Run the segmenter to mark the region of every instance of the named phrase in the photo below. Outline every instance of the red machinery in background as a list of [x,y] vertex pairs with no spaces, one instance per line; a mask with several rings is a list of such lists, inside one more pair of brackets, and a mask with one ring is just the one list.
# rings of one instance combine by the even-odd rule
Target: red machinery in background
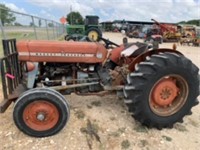
[[159,23],[159,22],[154,19],[150,19],[153,21],[154,21],[154,23],[160,27],[161,35],[163,36],[163,40],[164,42],[173,41],[178,41],[181,37],[181,33],[178,25],[170,24]]

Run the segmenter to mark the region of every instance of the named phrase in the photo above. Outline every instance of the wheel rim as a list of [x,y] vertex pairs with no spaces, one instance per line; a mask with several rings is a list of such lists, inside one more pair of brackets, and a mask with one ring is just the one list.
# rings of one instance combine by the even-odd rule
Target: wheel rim
[[91,31],[88,33],[88,37],[92,40],[97,41],[98,37],[98,33],[95,31]]
[[170,75],[162,78],[154,84],[154,85],[150,93],[149,100],[151,110],[156,114],[160,116],[169,116],[174,114],[178,112],[182,107],[185,103],[187,99],[188,95],[188,85],[185,79],[178,75]]
[[55,105],[54,105],[51,103],[44,100],[40,100],[30,103],[24,110],[23,115],[23,119],[26,125],[30,128],[37,131],[45,131],[53,128],[57,123],[59,119],[59,114],[58,110]]

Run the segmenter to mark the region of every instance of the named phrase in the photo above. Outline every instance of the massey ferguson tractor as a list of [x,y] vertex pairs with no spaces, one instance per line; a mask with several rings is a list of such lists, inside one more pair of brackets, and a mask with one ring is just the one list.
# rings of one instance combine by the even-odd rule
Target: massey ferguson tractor
[[[119,45],[104,39],[105,44],[94,42],[41,41],[18,41],[12,39],[10,40],[3,40],[4,56],[0,61],[2,86],[4,99],[0,106],[0,112],[3,113],[13,101],[14,103],[13,118],[16,125],[21,131],[28,135],[36,137],[44,137],[53,135],[59,132],[66,124],[70,116],[70,109],[67,101],[63,94],[69,94],[73,92],[79,95],[101,95],[115,91],[124,98],[124,102],[127,106],[128,110],[136,120],[147,127],[160,129],[165,128],[172,128],[176,122],[182,122],[185,115],[191,114],[192,107],[198,104],[199,87],[198,68],[188,59],[184,55],[177,51],[172,49],[163,49],[149,50],[148,44],[142,43],[128,43],[124,38],[124,43]],[[107,49],[111,45],[115,46],[111,51]]]

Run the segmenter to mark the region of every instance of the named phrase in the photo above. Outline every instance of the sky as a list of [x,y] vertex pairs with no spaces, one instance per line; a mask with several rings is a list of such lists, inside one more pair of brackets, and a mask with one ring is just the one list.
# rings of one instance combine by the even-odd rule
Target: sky
[[100,22],[105,21],[122,20],[122,19],[134,21],[151,21],[151,17],[161,22],[171,22],[175,23],[181,21],[185,21],[193,19],[200,19],[200,0],[2,0],[0,1],[12,10],[33,15],[52,20],[57,21],[63,16],[65,16],[71,11],[79,11],[83,17],[86,15],[98,15],[100,18]]

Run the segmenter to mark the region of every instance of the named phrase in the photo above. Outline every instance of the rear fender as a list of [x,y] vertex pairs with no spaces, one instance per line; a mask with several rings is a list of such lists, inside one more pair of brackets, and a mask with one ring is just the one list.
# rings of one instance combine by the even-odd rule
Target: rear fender
[[150,55],[161,53],[159,52],[165,53],[163,52],[168,52],[175,53],[179,55],[184,55],[180,52],[172,49],[155,49],[157,50],[153,50],[145,52],[138,56],[130,63],[128,68],[130,72],[133,72],[135,69],[135,65],[143,61],[145,61],[147,56],[152,56]]

